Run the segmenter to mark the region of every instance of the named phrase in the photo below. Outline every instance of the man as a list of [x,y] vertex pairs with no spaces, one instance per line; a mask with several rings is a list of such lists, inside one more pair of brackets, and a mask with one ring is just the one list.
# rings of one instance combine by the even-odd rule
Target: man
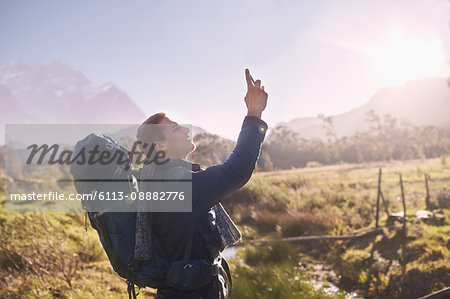
[[[261,115],[266,106],[268,96],[259,80],[254,81],[248,69],[246,69],[247,93],[245,97],[245,101],[248,111],[243,123],[236,147],[230,156],[223,164],[212,166],[204,170],[184,160],[196,147],[188,138],[189,130],[168,118],[164,113],[159,113],[152,116],[143,123],[138,130],[137,137],[138,141],[154,144],[157,151],[164,151],[170,160],[166,165],[161,165],[166,172],[164,178],[181,178],[187,171],[192,178],[192,213],[154,213],[152,221],[152,233],[160,244],[169,260],[174,261],[185,260],[187,255],[192,260],[201,260],[212,265],[216,264],[224,247],[228,245],[223,235],[226,229],[216,222],[216,217],[227,217],[226,213],[218,215],[222,212],[220,203],[226,196],[242,187],[251,178],[267,128],[266,123],[261,120]],[[219,270],[211,275],[212,279],[206,279],[204,284],[193,282],[196,287],[181,290],[168,285],[159,289],[157,298],[225,298],[230,297],[230,290],[231,277],[227,278],[228,266],[222,262],[223,267],[219,265]],[[169,125],[161,132],[151,132],[147,129],[149,124],[160,124]]]

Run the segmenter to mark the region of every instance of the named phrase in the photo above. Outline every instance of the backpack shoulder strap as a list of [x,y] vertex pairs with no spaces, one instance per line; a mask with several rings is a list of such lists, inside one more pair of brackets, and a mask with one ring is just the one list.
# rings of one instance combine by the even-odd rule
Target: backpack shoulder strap
[[196,225],[196,220],[194,217],[193,223],[188,234],[185,244],[185,248],[183,258],[183,263],[185,268],[190,266],[189,262],[191,257],[191,253],[193,240],[193,237]]
[[232,298],[232,279],[231,272],[229,268],[229,266],[225,258],[223,257],[221,257],[221,265],[224,270],[226,274],[229,285],[229,298]]

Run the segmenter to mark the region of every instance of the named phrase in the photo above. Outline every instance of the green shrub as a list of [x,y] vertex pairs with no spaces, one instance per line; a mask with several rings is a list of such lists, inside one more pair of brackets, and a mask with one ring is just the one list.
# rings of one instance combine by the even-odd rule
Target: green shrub
[[416,268],[412,268],[406,271],[406,273],[402,275],[396,275],[392,276],[386,289],[383,294],[392,298],[417,298],[439,290],[446,286],[450,285],[450,278],[449,274],[450,268],[446,267],[437,267],[439,268],[422,269]]
[[285,237],[289,237],[309,235],[318,235],[331,233],[333,229],[334,225],[334,220],[330,217],[326,217],[326,215],[309,212],[296,212],[282,219],[280,223],[282,230],[282,235]]
[[307,281],[297,266],[289,262],[278,264],[267,263],[261,264],[257,267],[251,267],[247,265],[234,262],[232,263],[233,283],[233,293],[235,298],[252,299],[257,298],[266,299],[278,298],[295,299],[310,298],[314,299],[331,298],[345,298],[344,294],[328,294],[320,288],[316,288],[313,284]]
[[253,266],[261,264],[274,263],[290,262],[293,264],[297,264],[299,257],[298,250],[295,249],[290,243],[282,241],[276,241],[278,242],[261,243],[254,247],[247,247],[245,251],[244,257],[244,261],[249,265]]
[[280,219],[280,214],[273,213],[265,211],[264,212],[258,213],[256,217],[255,218],[255,225],[259,233],[267,233],[274,232],[277,228],[278,223],[279,225]]
[[362,275],[360,274],[364,274],[364,270],[367,266],[367,263],[370,257],[370,253],[366,252],[365,250],[355,249],[348,249],[340,258],[339,256],[336,265],[335,263],[335,268],[338,274],[345,280],[351,281],[353,284],[357,284],[361,283]]

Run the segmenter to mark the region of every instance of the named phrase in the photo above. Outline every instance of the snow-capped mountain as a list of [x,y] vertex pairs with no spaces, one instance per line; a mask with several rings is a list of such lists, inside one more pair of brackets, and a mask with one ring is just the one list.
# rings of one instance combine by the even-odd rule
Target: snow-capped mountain
[[139,123],[146,118],[144,114],[128,95],[109,82],[98,87],[89,81],[81,72],[73,69],[58,60],[47,65],[38,63],[30,65],[19,62],[11,62],[0,66],[0,144],[4,143],[4,124],[31,123],[62,123],[66,124],[79,123],[83,124],[96,123],[106,124],[110,123],[121,124]]

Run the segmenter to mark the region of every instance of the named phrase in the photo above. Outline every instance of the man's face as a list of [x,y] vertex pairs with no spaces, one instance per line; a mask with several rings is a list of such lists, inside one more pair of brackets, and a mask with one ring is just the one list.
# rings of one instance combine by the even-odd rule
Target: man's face
[[189,136],[189,129],[180,125],[166,117],[158,124],[165,125],[164,131],[163,136],[164,134],[165,139],[157,142],[157,148],[166,152],[166,157],[175,157],[183,159],[190,153],[195,150],[195,146]]

